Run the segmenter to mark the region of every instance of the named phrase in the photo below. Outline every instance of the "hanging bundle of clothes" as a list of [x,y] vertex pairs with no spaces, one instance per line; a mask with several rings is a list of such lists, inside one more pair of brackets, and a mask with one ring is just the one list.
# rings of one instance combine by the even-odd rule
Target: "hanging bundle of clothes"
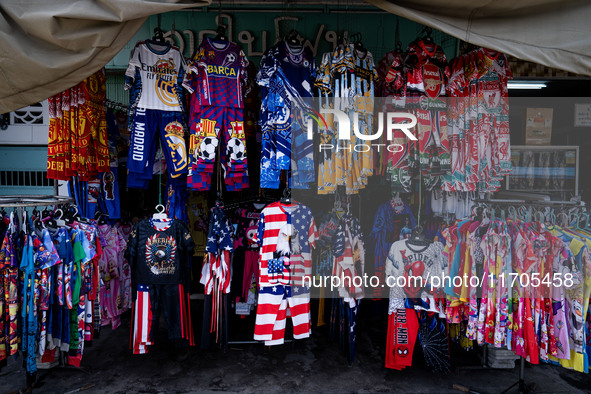
[[[372,54],[362,46],[351,43],[339,45],[333,52],[324,53],[315,82],[318,92],[320,110],[331,108],[345,112],[351,120],[355,115],[359,133],[368,135],[373,134],[374,100],[375,93],[374,84],[377,78],[377,74]],[[373,175],[374,158],[372,150],[353,148],[365,142],[352,133],[351,137],[347,142],[346,146],[336,149],[341,143],[337,132],[338,128],[332,116],[326,116],[326,124],[319,130],[320,136],[320,143],[335,148],[323,150],[319,160],[318,175],[318,194],[334,194],[338,185],[345,185],[346,194],[355,194],[367,185],[368,176]]]
[[[349,204],[344,210],[340,201],[337,197],[333,209],[322,218],[318,233],[313,284],[320,289],[317,326],[325,325],[325,315],[329,316],[329,336],[330,340],[338,341],[341,350],[346,356],[350,366],[355,360],[356,323],[360,302],[365,296],[366,290],[363,283],[359,283],[355,278],[361,278],[365,271],[365,252],[362,234],[359,220],[349,211]],[[334,277],[339,278],[338,284],[332,282],[329,290],[325,279]],[[326,306],[326,299],[330,299],[327,315],[325,312]]]
[[190,133],[190,151],[194,153],[190,159],[188,187],[197,190],[209,190],[218,154],[222,168],[227,191],[239,191],[249,187],[249,182],[244,121],[244,98],[248,93],[247,69],[249,63],[245,55],[238,45],[227,40],[207,37],[202,42],[189,66],[189,70],[182,85],[191,93],[189,117]]
[[264,53],[257,76],[257,82],[261,88],[262,98],[259,124],[262,129],[261,179],[260,188],[279,189],[281,171],[288,171],[288,186],[298,189],[307,189],[314,180],[313,141],[308,139],[306,131],[308,115],[306,110],[313,104],[306,100],[313,96],[312,87],[316,72],[315,60],[311,50],[294,37],[285,41],[281,41]]
[[374,220],[372,230],[370,234],[370,247],[373,251],[374,263],[374,275],[378,277],[381,284],[385,284],[386,272],[386,266],[385,264],[389,249],[393,242],[408,238],[416,225],[416,220],[410,206],[399,197],[390,200],[380,206],[377,211]]
[[449,71],[446,56],[442,48],[427,35],[412,42],[405,53],[398,51],[387,54],[380,63],[379,73],[381,91],[393,99],[385,102],[386,110],[404,109],[416,116],[417,122],[415,136],[416,140],[412,140],[401,130],[394,130],[391,143],[400,144],[404,149],[383,152],[386,156],[382,166],[386,167],[386,172],[390,178],[393,192],[411,192],[412,178],[420,174],[428,191],[441,184],[441,177],[450,170],[450,156],[446,110],[446,87]]
[[452,60],[449,67],[450,72],[446,93],[450,96],[447,114],[448,133],[451,141],[451,171],[444,179],[443,190],[452,191],[471,191],[490,192],[498,190],[505,175],[511,172],[511,160],[509,122],[509,104],[507,83],[512,76],[506,56],[502,53],[483,48],[479,48]]
[[420,173],[427,190],[469,191],[491,192],[499,189],[501,179],[511,171],[508,115],[509,111],[507,81],[512,77],[505,54],[481,48],[455,58],[449,64],[442,48],[427,35],[411,43],[404,53],[399,48],[385,55],[378,66],[379,90],[384,96],[392,99],[385,102],[385,111],[404,107],[417,117],[417,141],[410,140],[401,130],[394,130],[392,141],[387,142],[402,145],[404,149],[394,152],[386,151],[378,170],[389,175],[393,192],[410,192],[413,178]]
[[[578,219],[558,225],[545,214],[505,217],[504,212],[501,218],[490,217],[486,209],[477,208],[471,217],[458,221],[443,229],[436,238],[446,242],[414,242],[414,235],[408,239],[395,242],[391,245],[386,262],[387,274],[398,284],[390,289],[388,344],[386,366],[399,369],[411,364],[414,341],[418,338],[424,351],[436,358],[425,362],[436,371],[445,371],[449,366],[448,350],[441,337],[447,330],[442,322],[447,321],[451,335],[465,348],[470,349],[474,344],[507,348],[535,365],[541,362],[555,363],[582,372],[588,372],[589,313],[591,258],[588,250],[591,245],[591,228],[580,226]],[[423,338],[428,338],[427,344],[440,343],[434,349],[425,349]],[[412,337],[405,335],[411,329]]]
[[589,297],[591,293],[589,248],[591,240],[590,232],[588,228],[533,221],[528,218],[491,219],[477,216],[452,225],[445,233],[450,275],[480,275],[484,280],[481,294],[473,287],[465,285],[461,287],[447,286],[444,293],[452,298],[445,311],[449,322],[467,322],[466,336],[480,344],[486,343],[496,347],[506,347],[532,363],[553,362],[578,371],[588,372],[587,338],[589,338],[589,326],[585,324],[588,315]]
[[419,281],[414,281],[415,277],[426,278],[440,274],[446,268],[447,262],[443,255],[444,245],[437,241],[433,242],[422,239],[420,234],[415,233],[411,237],[394,242],[390,247],[386,261],[386,274],[393,280],[390,284],[390,292],[388,329],[386,359],[386,367],[400,370],[411,365],[414,347],[418,338],[424,355],[426,365],[434,372],[450,373],[450,361],[445,320],[445,315],[441,313],[442,304],[445,305],[445,301],[437,291]]
[[231,274],[234,229],[227,218],[222,204],[219,203],[212,209],[206,247],[200,282],[205,286],[205,301],[202,336],[202,348],[210,348],[211,338],[215,334],[215,342],[227,347],[228,341],[228,295],[231,289],[232,272]]
[[127,161],[128,174],[127,179],[127,187],[146,189],[153,175],[154,158],[158,141],[166,159],[167,169],[170,180],[176,188],[186,187],[186,175],[188,171],[186,148],[184,138],[186,127],[185,111],[181,85],[186,71],[186,60],[177,48],[167,43],[150,40],[144,40],[137,43],[131,52],[128,67],[125,74],[126,80],[125,89],[130,91],[130,108],[129,117],[130,143]]
[[257,241],[258,222],[260,218],[261,212],[265,205],[264,203],[252,202],[240,203],[235,209],[226,208],[226,213],[231,225],[235,229],[234,246],[234,253],[232,259],[232,281],[234,285],[232,288],[233,299],[238,303],[246,303],[251,311],[256,303],[259,270],[258,265],[260,250],[260,245]]
[[131,232],[125,253],[131,268],[133,291],[133,315],[130,346],[135,354],[143,354],[148,352],[149,346],[155,344],[157,337],[160,311],[164,311],[169,339],[174,347],[194,346],[194,341],[190,310],[189,289],[191,274],[191,258],[195,244],[185,224],[178,219],[152,217],[138,222]]
[[0,336],[0,362],[5,364],[8,356],[13,355],[19,350],[23,351],[28,376],[33,377],[38,365],[60,362],[79,367],[81,362],[84,348],[92,345],[93,339],[99,336],[101,325],[112,324],[115,329],[119,324],[120,315],[128,309],[131,305],[129,270],[121,254],[124,246],[124,240],[119,230],[120,226],[98,225],[93,221],[85,223],[84,219],[68,216],[61,220],[62,212],[67,207],[57,207],[53,215],[48,211],[39,212],[35,209],[29,219],[25,210],[20,214],[12,212],[9,217],[2,216],[2,245],[0,251]]
[[109,172],[109,152],[105,111],[106,89],[106,77],[105,70],[101,69],[75,86],[56,95],[48,98],[49,128],[47,177],[51,179],[66,180],[77,175],[83,180],[94,178],[101,172]]
[[268,205],[262,210],[259,221],[256,241],[261,245],[259,260],[259,290],[254,335],[255,340],[265,341],[266,346],[284,344],[286,321],[289,312],[293,325],[293,339],[308,338],[311,333],[310,310],[310,290],[307,282],[312,270],[312,248],[316,246],[317,230],[312,212],[307,206],[296,202],[278,201]]

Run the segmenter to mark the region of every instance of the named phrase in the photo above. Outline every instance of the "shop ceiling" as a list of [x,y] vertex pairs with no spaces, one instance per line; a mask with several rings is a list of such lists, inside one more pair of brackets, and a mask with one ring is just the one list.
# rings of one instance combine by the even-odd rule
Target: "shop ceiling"
[[209,13],[220,7],[224,9],[254,7],[259,14],[263,9],[306,14],[306,7],[326,6],[329,12],[358,15],[371,4],[379,9],[433,28],[470,43],[498,50],[521,59],[591,77],[591,3],[587,1],[561,0],[387,0],[347,1],[224,1],[220,2],[176,0],[162,2],[143,0],[79,0],[75,2],[60,0],[45,3],[19,0],[2,0],[0,19],[0,47],[4,49],[0,55],[0,113],[11,111],[42,100],[74,85],[108,63],[133,37],[144,24],[148,16],[188,8],[198,13],[204,5]]

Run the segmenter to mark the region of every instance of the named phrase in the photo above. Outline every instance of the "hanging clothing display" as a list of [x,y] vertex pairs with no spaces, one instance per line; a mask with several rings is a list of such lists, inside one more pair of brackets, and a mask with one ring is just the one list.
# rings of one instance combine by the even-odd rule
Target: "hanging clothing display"
[[[552,201],[579,181],[579,158],[564,146],[537,159],[529,152],[511,157],[508,81],[513,78],[507,55],[484,48],[465,51],[444,35],[436,44],[428,27],[404,48],[396,36],[364,48],[360,33],[317,31],[315,39],[303,40],[295,30],[281,38],[286,17],[276,19],[276,39],[270,46],[264,31],[261,48],[247,30],[223,32],[222,18],[237,26],[220,8],[215,39],[202,29],[197,47],[188,29],[184,40],[173,27],[163,38],[159,19],[155,37],[134,44],[124,73],[100,70],[75,86],[48,99],[49,126],[47,179],[66,180],[71,202],[29,216],[22,201],[0,206],[20,208],[9,214],[0,210],[0,368],[20,352],[29,379],[40,369],[55,363],[80,368],[84,353],[98,337],[131,321],[129,350],[135,355],[148,353],[157,343],[162,311],[171,349],[195,346],[193,323],[200,327],[200,349],[228,350],[230,345],[258,341],[266,346],[283,345],[287,340],[311,338],[313,318],[352,366],[363,342],[356,339],[369,326],[380,329],[386,348],[384,367],[400,371],[420,361],[431,373],[451,373],[451,352],[482,347],[508,350],[532,364],[549,363],[588,373],[591,347],[591,224],[582,227],[578,214],[589,222],[588,207],[574,191],[567,202]],[[526,200],[526,187],[539,185],[547,185],[548,201],[524,201],[519,213],[494,217],[495,209],[508,203],[511,192]],[[107,85],[111,96],[120,86],[129,92],[129,109],[107,99]],[[376,63],[373,56],[394,40],[399,42]],[[558,206],[568,218],[559,225],[553,215]],[[514,165],[527,174],[516,180],[509,176]],[[545,207],[532,221],[529,204]],[[327,206],[327,194],[335,194],[334,207]],[[297,202],[291,198],[292,188],[301,192]],[[158,212],[152,216],[145,207],[157,205]],[[118,76],[125,86],[111,84]],[[322,220],[318,231],[314,215]]]
[[298,279],[311,273],[311,247],[315,246],[317,231],[313,216],[309,208],[299,203],[288,203],[276,202],[266,206],[261,213],[258,226],[257,241],[262,245],[259,260],[259,293],[254,335],[254,340],[264,340],[266,345],[276,345],[284,343],[284,339],[287,311],[290,311],[293,328],[293,339],[309,338],[311,332],[310,315],[310,298],[308,286]]
[[[100,229],[94,221],[85,223],[67,218],[66,225],[59,225],[47,211],[39,213],[36,209],[30,219],[24,210],[22,219],[14,211],[6,221],[10,224],[4,233],[0,255],[1,259],[0,302],[0,365],[5,364],[8,357],[22,349],[25,357],[25,367],[29,377],[34,376],[38,364],[53,363],[59,360],[76,367],[80,367],[85,347],[91,346],[94,338],[98,337],[101,325],[111,321],[116,329],[118,316],[128,309],[130,288],[130,282],[125,280],[126,271],[120,272],[121,279],[117,285],[110,287],[114,282],[105,272],[100,270],[103,261],[107,261],[111,268],[116,270],[122,260],[115,255],[122,252],[123,243],[111,243],[111,226],[103,225]],[[66,210],[60,206],[56,211]]]
[[250,203],[241,206],[228,213],[228,217],[235,230],[233,265],[232,281],[234,282],[233,292],[236,302],[243,302],[253,307],[256,302],[256,289],[258,286],[258,277],[259,273],[258,264],[259,259],[260,245],[257,241],[258,222],[262,210],[266,204]]
[[220,152],[219,162],[221,163],[224,177],[227,191],[243,190],[249,187],[244,120],[244,101],[248,62],[242,50],[234,43],[218,39],[204,38],[191,64],[183,85],[191,94],[190,104],[191,150],[194,154],[191,160],[188,184],[190,188],[198,190],[209,190],[218,154]]
[[479,215],[456,223],[443,231],[446,244],[444,252],[447,262],[446,274],[452,277],[478,277],[484,279],[479,288],[465,282],[459,285],[448,282],[441,288],[447,296],[445,308],[438,307],[440,315],[443,311],[449,323],[467,322],[465,337],[480,344],[488,344],[495,347],[506,347],[533,364],[543,361],[559,363],[563,366],[583,372],[587,371],[586,339],[589,333],[584,321],[588,313],[589,297],[591,289],[587,274],[589,268],[589,233],[587,229],[550,225],[513,218],[509,219],[490,219]]
[[472,191],[488,192],[498,190],[505,175],[511,172],[509,128],[509,106],[507,82],[512,76],[506,56],[501,53],[481,48],[454,59],[450,63],[450,76],[447,88],[448,95],[452,97],[449,101],[447,120],[451,144],[451,158],[452,168],[450,176],[446,177],[443,184],[443,189],[449,191]]
[[[374,95],[375,96],[374,84],[377,79],[377,74],[372,54],[366,50],[361,50],[353,44],[338,45],[334,52],[324,53],[316,78],[315,85],[318,89],[321,108],[333,107],[348,114],[350,119],[358,115],[357,122],[360,134],[373,134]],[[338,185],[345,185],[346,194],[355,194],[367,185],[367,178],[373,174],[373,150],[357,149],[352,148],[359,143],[364,143],[352,133],[347,145],[341,149],[323,151],[319,159],[318,180],[318,194],[334,194]],[[341,143],[338,138],[336,125],[332,117],[328,117],[327,127],[320,130],[320,144],[329,144],[335,147]]]
[[126,80],[125,89],[130,91],[130,143],[127,164],[128,174],[127,187],[146,189],[152,176],[154,157],[158,140],[166,158],[168,172],[178,188],[187,182],[184,176],[188,173],[187,154],[184,137],[186,128],[185,109],[183,104],[182,83],[186,69],[186,60],[177,48],[166,43],[147,40],[138,42],[131,53],[128,67],[125,74]]
[[126,243],[125,239],[117,227],[104,224],[98,226],[101,242],[104,246],[102,255],[99,261],[99,268],[102,280],[100,287],[101,311],[101,326],[111,324],[114,330],[121,324],[121,314],[130,308],[131,271],[128,262],[122,257],[125,251]]
[[[324,303],[323,298],[331,298],[330,307],[330,315],[329,336],[330,340],[338,340],[342,352],[346,355],[349,365],[353,364],[355,357],[356,332],[356,321],[360,303],[365,296],[364,283],[358,283],[357,278],[363,277],[365,270],[365,252],[360,224],[359,220],[348,211],[341,209],[340,203],[337,199],[334,209],[324,217],[321,223],[318,240],[318,258],[315,275],[322,277],[332,276],[339,279],[338,286],[331,285],[331,290],[325,289],[321,295],[321,303],[319,307],[319,326],[324,317]],[[326,290],[334,292],[326,294]]]
[[444,245],[440,242],[415,241],[413,237],[394,242],[391,246],[386,261],[386,273],[393,282],[389,282],[390,290],[388,330],[388,343],[386,361],[386,368],[401,369],[411,365],[414,346],[417,336],[423,349],[426,364],[435,372],[441,372],[448,373],[450,369],[449,354],[445,324],[440,318],[445,318],[443,311],[446,306],[436,288],[431,290],[429,283],[424,284],[421,279],[442,274],[447,263],[443,255]]
[[94,178],[100,173],[109,171],[109,152],[105,111],[106,89],[106,79],[105,70],[101,69],[75,86],[48,99],[49,125],[47,179],[69,180],[73,176],[77,175],[83,180]]
[[190,261],[194,246],[192,238],[184,223],[175,219],[151,219],[141,220],[131,232],[125,253],[131,267],[132,281],[136,291],[136,300],[133,306],[134,312],[131,341],[134,354],[148,353],[148,346],[155,343],[160,311],[164,310],[169,339],[176,346],[194,345],[190,315],[188,287],[190,278]]
[[210,337],[215,333],[215,342],[219,342],[226,348],[228,340],[228,294],[230,293],[232,276],[231,271],[234,229],[227,218],[223,206],[217,205],[211,211],[211,215],[203,267],[202,266],[200,283],[204,285],[206,301],[204,311],[202,338],[202,348],[209,348]]
[[474,191],[487,192],[499,190],[501,179],[511,171],[508,116],[509,112],[507,82],[512,76],[504,54],[481,48],[455,58],[448,65],[444,51],[427,36],[410,44],[405,54],[396,50],[385,55],[378,68],[381,93],[393,100],[387,102],[386,110],[398,107],[410,108],[417,119],[418,141],[410,141],[402,131],[394,130],[392,143],[403,145],[404,149],[398,152],[386,152],[382,165],[378,167],[390,176],[393,192],[410,192],[413,177],[420,172],[427,189],[433,191],[435,186],[446,191]]
[[374,273],[379,279],[381,283],[385,283],[386,271],[386,261],[389,249],[393,242],[402,239],[407,239],[412,230],[417,225],[416,220],[410,206],[399,198],[395,198],[379,206],[375,216],[372,230],[370,234],[370,238],[373,244],[374,256]]
[[[109,170],[101,173],[96,177],[85,179],[79,176],[74,176],[70,179],[68,191],[75,200],[76,206],[80,208],[80,215],[85,217],[96,218],[98,213],[106,215],[108,218],[113,220],[121,218],[121,207],[118,178],[118,161],[116,151],[111,134],[109,134]],[[109,127],[110,132],[113,129]]]
[[312,87],[316,71],[314,56],[309,48],[298,43],[281,41],[265,52],[261,60],[260,68],[257,75],[257,82],[261,87],[262,98],[259,123],[262,129],[261,175],[260,188],[279,189],[281,170],[290,171],[289,184],[291,188],[307,189],[314,178],[313,141],[307,138],[306,127],[308,118],[306,109],[312,104],[305,101],[313,96]]
[[443,255],[444,245],[440,242],[430,242],[426,245],[414,245],[412,238],[394,242],[391,246],[386,261],[386,274],[394,279],[405,282],[403,286],[398,285],[390,287],[390,300],[389,313],[395,313],[398,309],[405,308],[405,299],[421,299],[416,303],[415,308],[434,312],[441,313],[441,301],[432,293],[426,290],[431,288],[415,281],[414,277],[427,278],[431,276],[440,275],[447,266],[447,262]]
[[[449,141],[447,129],[446,110],[447,104],[445,100],[447,80],[449,73],[446,56],[442,48],[435,43],[429,36],[415,40],[408,47],[406,53],[387,54],[382,61],[380,78],[383,92],[394,98],[387,108],[405,107],[416,116],[417,122],[415,137],[416,141],[411,140],[400,130],[394,130],[392,143],[400,144],[404,149],[396,152],[385,151],[387,172],[390,176],[393,192],[411,192],[411,179],[420,173],[428,191],[440,185],[440,177],[451,169],[450,164]],[[392,59],[389,69],[382,63]]]

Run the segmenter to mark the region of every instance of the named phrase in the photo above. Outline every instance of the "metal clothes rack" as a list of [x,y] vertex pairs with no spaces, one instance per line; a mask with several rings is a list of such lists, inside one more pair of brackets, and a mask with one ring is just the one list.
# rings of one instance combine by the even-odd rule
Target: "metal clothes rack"
[[[63,204],[74,204],[75,202],[74,198],[55,195],[7,195],[5,196],[0,196],[0,208],[17,208],[19,211],[18,219],[20,222],[23,208],[29,207],[48,206]],[[84,368],[67,365],[64,359],[63,352],[59,351],[59,357],[58,364],[47,369],[44,374],[40,374],[38,370],[36,375],[31,376],[27,374],[26,379],[26,384],[27,390],[32,389],[37,381],[41,381],[55,368],[87,372]]]
[[585,202],[581,201],[565,200],[561,201],[545,200],[536,200],[514,199],[474,199],[473,201],[476,203],[490,204],[509,205],[519,205],[550,206],[555,205],[576,206],[585,206]]
[[34,195],[16,196],[8,195],[6,196],[0,196],[0,207],[26,207],[45,206],[62,204],[75,203],[74,199],[70,197],[59,196],[55,195]]

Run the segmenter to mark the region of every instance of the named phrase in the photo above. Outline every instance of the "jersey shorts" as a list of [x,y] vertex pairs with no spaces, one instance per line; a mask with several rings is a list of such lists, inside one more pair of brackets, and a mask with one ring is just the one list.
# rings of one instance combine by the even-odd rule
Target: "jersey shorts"
[[285,331],[287,312],[287,308],[289,308],[293,325],[293,339],[300,339],[308,338],[311,332],[310,313],[310,302],[309,289],[303,287],[284,285],[261,287],[259,291],[257,313],[255,323],[254,340],[264,340],[267,346],[283,344]]
[[152,176],[156,145],[159,138],[165,157],[169,175],[173,178],[177,178],[188,172],[188,160],[184,136],[183,117],[182,112],[154,110],[137,107],[132,125],[127,165],[128,171],[128,187],[139,187],[135,185],[145,183],[141,180],[150,180]]
[[209,190],[218,150],[221,154],[220,161],[225,169],[225,180],[227,191],[233,191],[248,188],[249,181],[247,170],[246,147],[243,119],[243,110],[239,108],[207,106],[202,108],[200,125],[197,129],[194,138],[195,150],[192,168],[188,180],[189,187],[198,190]]

